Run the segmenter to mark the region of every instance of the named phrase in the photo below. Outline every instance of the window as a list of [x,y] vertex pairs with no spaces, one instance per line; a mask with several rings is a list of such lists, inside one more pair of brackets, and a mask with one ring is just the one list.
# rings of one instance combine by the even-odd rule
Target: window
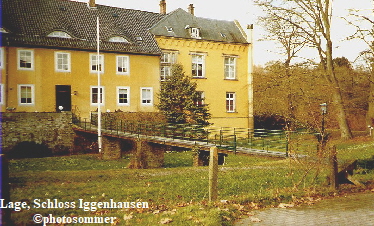
[[54,31],[52,32],[46,36],[50,37],[65,38],[71,38],[71,37],[68,33],[61,31]]
[[2,84],[0,84],[0,105],[3,105],[4,103],[4,85]]
[[59,52],[55,52],[55,70],[58,72],[70,72],[71,63],[70,58],[70,53]]
[[[91,105],[96,105],[98,104],[99,92],[99,88],[96,86],[91,86]],[[104,92],[104,87],[100,87],[100,102],[102,106],[104,103],[104,97],[105,99]]]
[[102,74],[104,71],[104,57],[103,55],[99,55],[99,61],[97,55],[98,54],[90,54],[90,72],[93,73],[97,73],[98,69]]
[[236,108],[236,96],[234,92],[227,92],[226,95],[226,111],[229,112],[235,112]]
[[160,77],[161,81],[165,81],[169,76],[170,78],[171,72],[171,66],[161,66],[161,68]]
[[171,66],[177,62],[177,52],[163,52],[161,56],[161,70],[160,77],[161,81],[165,81],[171,74]]
[[2,48],[0,48],[0,68],[1,70],[4,66],[4,49]]
[[205,55],[203,54],[197,53],[193,53],[192,56],[192,76],[196,78],[204,78],[205,76]]
[[200,34],[200,29],[198,28],[190,28],[190,33],[192,38],[201,39]]
[[117,74],[124,75],[128,75],[129,73],[129,57],[127,56],[118,56],[115,58],[117,58],[116,62]]
[[34,85],[21,84],[23,85],[18,85],[18,90],[19,104],[22,105],[30,105],[34,104]]
[[152,105],[153,101],[153,92],[152,88],[141,88],[141,104],[144,105]]
[[18,50],[18,69],[21,70],[33,70],[34,68],[34,54],[33,50]]
[[224,59],[224,71],[225,79],[236,79],[236,58],[231,56],[226,56]]
[[205,93],[202,91],[197,91],[198,95],[199,95],[197,99],[195,101],[196,106],[202,106],[206,103],[204,103],[205,97]]
[[110,38],[109,37],[109,42],[115,42],[124,43],[128,43],[128,41],[124,38],[119,36],[115,36]]
[[128,87],[117,87],[117,104],[120,106],[129,106],[130,104],[130,88]]
[[5,29],[1,27],[0,28],[0,33],[7,33],[9,32]]

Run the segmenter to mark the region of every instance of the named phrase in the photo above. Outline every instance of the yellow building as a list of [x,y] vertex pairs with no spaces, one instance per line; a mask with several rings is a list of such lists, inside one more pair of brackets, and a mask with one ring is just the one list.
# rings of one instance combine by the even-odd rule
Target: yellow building
[[[98,87],[98,69],[100,72],[102,97],[101,106],[104,111],[111,111],[118,110],[134,112],[139,111],[155,111],[156,94],[159,89],[159,60],[162,52],[147,29],[164,16],[160,14],[97,5],[93,2],[89,4],[63,0],[3,0],[2,5],[3,19],[1,28],[2,46],[0,50],[1,84],[1,111],[31,112],[52,112],[61,110],[78,112],[83,117],[89,117],[90,111],[97,111]],[[96,50],[96,27],[97,16],[100,21],[100,56],[98,61]]]
[[[211,123],[219,127],[252,127],[253,123],[252,102],[251,47],[242,28],[236,22],[213,20],[194,17],[192,4],[188,13],[180,8],[166,15],[165,0],[161,1],[161,13],[156,13],[98,5],[92,0],[88,4],[66,0],[3,0],[1,7],[2,14],[0,58],[1,81],[0,86],[0,103],[1,111],[36,112],[72,111],[79,114],[82,118],[89,118],[91,111],[97,111],[99,89],[101,92],[101,107],[102,111],[149,112],[157,111],[157,94],[160,88],[160,81],[170,76],[170,66],[177,61],[184,66],[187,75],[191,76],[198,84],[198,88],[208,105],[212,116]],[[100,22],[100,55],[98,60],[96,51],[97,45],[97,17]],[[98,84],[98,70],[101,78],[100,90]]]
[[[214,126],[223,127],[238,127],[253,128],[252,79],[252,67],[251,44],[244,31],[237,21],[225,21],[202,18],[194,16],[194,8],[191,3],[188,12],[178,9],[168,14],[156,24],[152,27],[151,32],[155,35],[157,42],[163,53],[161,60],[161,81],[167,78],[170,74],[170,68],[173,63],[179,63],[183,65],[187,75],[192,77],[193,81],[197,82],[199,91],[205,99],[204,101],[209,107],[212,118],[210,121]],[[166,5],[165,1],[160,1],[160,8],[161,13],[166,13]]]

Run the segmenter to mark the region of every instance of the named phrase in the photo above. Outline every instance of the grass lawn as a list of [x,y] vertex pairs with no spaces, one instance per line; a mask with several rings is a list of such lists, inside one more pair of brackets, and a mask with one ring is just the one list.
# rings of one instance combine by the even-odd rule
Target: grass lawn
[[[219,201],[212,203],[208,203],[208,167],[192,167],[192,152],[173,152],[165,154],[165,168],[140,170],[125,168],[129,162],[128,158],[117,160],[99,160],[97,155],[80,155],[32,159],[10,160],[11,201],[26,201],[32,206],[34,199],[39,199],[43,202],[50,200],[79,204],[79,198],[90,204],[97,202],[108,202],[111,198],[116,202],[148,202],[150,208],[110,209],[100,208],[96,210],[86,211],[80,207],[70,208],[34,208],[17,212],[12,211],[12,218],[18,226],[32,223],[33,214],[38,214],[70,217],[99,216],[117,217],[117,225],[157,225],[161,223],[169,223],[173,225],[231,225],[234,219],[247,212],[262,205],[275,205],[280,202],[290,202],[292,198],[311,195],[320,192],[325,192],[327,171],[323,167],[317,172],[317,167],[302,160],[298,161],[291,159],[276,159],[252,156],[229,155],[224,166],[219,166]],[[374,155],[374,141],[369,140],[338,144],[338,158],[349,160],[353,158],[357,158],[362,160],[369,159]],[[355,177],[364,182],[373,178],[373,170],[363,170]]]

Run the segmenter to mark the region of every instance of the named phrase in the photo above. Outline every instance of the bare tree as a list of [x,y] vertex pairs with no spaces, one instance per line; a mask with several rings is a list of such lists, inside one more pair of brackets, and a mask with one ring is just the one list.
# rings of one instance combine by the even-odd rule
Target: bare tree
[[357,39],[361,40],[366,43],[367,47],[365,51],[361,52],[359,57],[363,59],[369,68],[370,72],[368,80],[370,83],[370,92],[368,102],[367,123],[372,126],[374,125],[374,18],[370,18],[370,16],[356,10],[352,10],[349,19],[345,18],[348,23],[352,26],[356,28],[356,32],[347,39]]
[[[274,16],[272,12],[268,11],[265,16],[259,18],[259,22],[265,29],[267,33],[264,38],[266,40],[274,40],[278,42],[281,46],[281,50],[280,54],[284,55],[286,57],[284,63],[284,75],[288,82],[285,88],[288,92],[287,96],[288,114],[284,115],[287,120],[286,129],[291,130],[293,129],[295,120],[295,114],[294,112],[296,107],[294,99],[295,95],[293,84],[291,84],[291,60],[296,57],[298,52],[306,45],[306,41],[302,37],[300,34],[300,29],[285,21],[278,20],[278,16]],[[283,11],[282,17],[287,18],[295,17],[287,11]]]
[[[352,134],[348,124],[343,102],[341,90],[335,72],[333,62],[333,44],[331,36],[331,25],[332,5],[331,0],[259,0],[255,0],[254,2],[278,20],[291,25],[298,29],[303,38],[308,44],[312,48],[316,49],[319,57],[321,66],[323,70],[326,81],[332,91],[333,104],[336,109],[338,121],[341,133],[341,138],[346,139],[352,138]],[[283,15],[292,15],[292,17],[286,17]]]

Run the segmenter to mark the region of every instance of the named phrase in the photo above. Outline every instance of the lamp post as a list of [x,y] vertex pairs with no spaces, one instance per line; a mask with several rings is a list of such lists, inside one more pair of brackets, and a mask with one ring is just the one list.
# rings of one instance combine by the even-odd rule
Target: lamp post
[[322,117],[322,121],[320,137],[320,146],[321,144],[320,151],[320,155],[322,154],[328,137],[325,131],[325,116],[327,113],[327,103],[324,103],[320,104],[320,105]]
[[321,134],[324,135],[325,133],[325,116],[327,113],[327,103],[322,103],[321,105],[320,103],[322,118],[322,123]]

